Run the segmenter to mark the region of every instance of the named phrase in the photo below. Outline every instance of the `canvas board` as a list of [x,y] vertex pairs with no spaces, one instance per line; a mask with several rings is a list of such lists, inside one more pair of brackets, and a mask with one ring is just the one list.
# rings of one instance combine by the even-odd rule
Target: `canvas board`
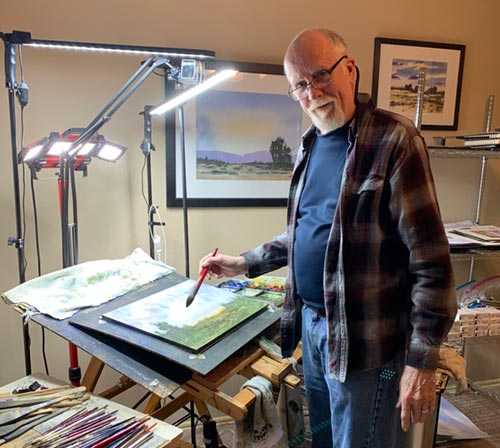
[[164,340],[177,345],[193,353],[199,353],[255,315],[265,310],[269,304],[265,302],[238,296],[226,290],[203,284],[192,304],[186,308],[186,298],[196,281],[189,279],[183,282],[136,301],[102,314],[102,318]]

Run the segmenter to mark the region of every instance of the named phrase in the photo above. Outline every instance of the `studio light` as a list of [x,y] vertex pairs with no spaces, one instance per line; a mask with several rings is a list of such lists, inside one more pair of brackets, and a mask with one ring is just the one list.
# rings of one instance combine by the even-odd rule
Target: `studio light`
[[207,78],[204,82],[186,90],[182,93],[151,110],[151,115],[160,115],[186,102],[190,99],[211,88],[221,82],[228,79],[237,73],[237,70],[226,69]]
[[89,141],[83,144],[73,145],[85,130],[78,128],[71,128],[61,134],[57,132],[51,132],[49,136],[36,141],[24,147],[18,155],[18,159],[19,163],[26,163],[37,172],[44,168],[59,168],[62,156],[71,159],[75,170],[84,170],[91,161],[92,157],[109,162],[115,162],[123,156],[127,148],[124,146],[112,143],[108,141],[101,135],[97,134]]
[[207,50],[174,48],[150,46],[128,45],[87,42],[63,41],[55,40],[33,39],[30,32],[14,31],[11,36],[11,41],[14,43],[36,48],[75,51],[84,51],[138,55],[154,55],[168,57],[195,58],[201,59],[212,58],[215,56],[215,52]]
[[[201,61],[215,57],[215,52],[206,50],[182,49],[172,48],[62,41],[32,39],[30,32],[14,31],[10,33],[0,32],[0,36],[5,46],[5,85],[8,91],[11,146],[11,155],[16,215],[16,236],[9,239],[9,245],[15,245],[18,253],[18,267],[20,284],[25,281],[24,235],[22,217],[22,207],[18,167],[19,163],[26,163],[30,168],[32,176],[36,178],[36,172],[42,168],[55,167],[59,168],[59,177],[63,266],[65,268],[78,263],[78,245],[76,191],[74,177],[74,170],[81,170],[86,174],[86,167],[93,157],[108,161],[117,161],[124,153],[126,148],[107,141],[98,132],[111,118],[136,89],[158,68],[162,68],[171,74],[177,64],[185,58],[195,62],[184,62],[185,72],[189,74],[188,68],[200,69],[203,65]],[[64,50],[75,50],[136,55],[141,54],[147,55],[147,59],[136,72],[122,87],[110,101],[88,125],[81,133],[71,129],[62,134],[53,131],[49,137],[36,141],[18,151],[15,102],[16,95],[23,109],[28,103],[27,88],[24,82],[18,84],[16,77],[17,49],[23,46]],[[80,375],[76,346],[70,343],[70,380],[73,385],[79,385]],[[31,362],[28,325],[24,323],[23,328],[24,353],[27,376],[31,374]],[[74,224],[69,224],[69,197],[73,199],[72,209]],[[177,105],[184,103],[188,99],[204,89],[178,100]],[[214,79],[207,88],[221,81]]]

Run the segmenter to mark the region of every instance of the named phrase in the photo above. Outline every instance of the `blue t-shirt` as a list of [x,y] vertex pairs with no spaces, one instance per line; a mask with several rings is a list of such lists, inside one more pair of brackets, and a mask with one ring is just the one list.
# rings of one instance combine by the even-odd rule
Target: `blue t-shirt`
[[326,246],[330,232],[339,195],[348,146],[348,133],[349,125],[347,124],[341,128],[324,135],[318,135],[313,146],[306,175],[305,185],[299,203],[294,245],[294,270],[297,292],[305,304],[318,309],[324,309],[324,296],[323,281]]

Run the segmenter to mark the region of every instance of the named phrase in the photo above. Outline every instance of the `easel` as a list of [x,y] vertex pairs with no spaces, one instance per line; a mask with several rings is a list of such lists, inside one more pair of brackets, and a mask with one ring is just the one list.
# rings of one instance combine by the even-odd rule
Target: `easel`
[[[263,348],[254,345],[243,355],[234,355],[207,375],[193,374],[192,378],[180,386],[183,392],[166,405],[160,407],[161,397],[155,394],[150,397],[143,412],[163,421],[191,401],[194,402],[199,413],[210,416],[208,404],[235,420],[242,420],[247,416],[248,408],[255,400],[255,394],[249,390],[244,388],[233,397],[229,396],[218,389],[233,376],[238,375],[248,378],[257,375],[267,378],[273,385],[289,387],[293,389],[300,385],[300,379],[292,373],[292,363],[287,360],[277,360],[274,356],[267,354]],[[82,385],[90,392],[94,391],[105,364],[93,356],[90,362],[82,381]],[[136,384],[126,376],[121,376],[118,384],[98,394],[104,398],[110,399],[129,389]],[[300,346],[294,353],[294,359],[300,359],[301,355]]]
[[[291,374],[292,368],[290,361],[284,360],[255,343],[257,338],[265,334],[273,341],[278,331],[280,310],[270,308],[258,314],[249,322],[235,329],[232,333],[206,349],[202,357],[192,356],[187,352],[153,337],[130,331],[125,327],[108,322],[104,324],[99,320],[102,314],[183,281],[184,277],[172,272],[145,287],[92,309],[84,309],[68,320],[56,320],[41,314],[33,316],[32,320],[74,344],[92,357],[81,383],[90,392],[94,392],[98,381],[105,365],[122,374],[117,384],[98,395],[110,399],[137,384],[151,393],[144,412],[161,419],[165,419],[190,402],[192,407],[190,411],[193,416],[195,405],[200,415],[210,416],[209,405],[235,420],[243,420],[255,398],[254,394],[244,389],[232,397],[220,390],[220,386],[236,374],[249,378],[256,375],[264,376],[277,386],[297,387],[301,380]],[[172,400],[162,406],[162,399]]]
[[[152,393],[142,412],[163,421],[192,401],[198,414],[211,417],[209,405],[235,420],[241,421],[245,419],[248,413],[248,409],[254,402],[256,397],[253,392],[245,388],[232,397],[218,389],[233,376],[238,375],[248,378],[258,375],[265,377],[276,387],[288,387],[292,389],[299,387],[301,380],[292,373],[292,363],[288,360],[278,359],[273,353],[268,353],[262,348],[255,345],[243,355],[233,355],[227,360],[207,375],[194,374],[191,378],[179,387],[183,391],[166,404],[161,405],[162,397]],[[82,385],[86,387],[89,392],[93,392],[105,365],[102,361],[92,357],[82,381]],[[111,399],[137,384],[124,375],[118,379],[118,384],[100,393],[101,398]],[[294,358],[298,361],[301,357],[301,345],[294,351]],[[193,446],[186,443],[186,447]]]

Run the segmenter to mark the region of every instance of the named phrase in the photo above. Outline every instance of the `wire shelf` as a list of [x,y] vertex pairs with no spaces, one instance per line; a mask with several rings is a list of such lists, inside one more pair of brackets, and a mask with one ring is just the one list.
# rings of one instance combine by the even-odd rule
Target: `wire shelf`
[[490,148],[474,149],[467,149],[463,146],[441,146],[429,146],[427,147],[429,154],[437,157],[450,158],[454,157],[455,158],[500,158],[500,147],[496,146]]

